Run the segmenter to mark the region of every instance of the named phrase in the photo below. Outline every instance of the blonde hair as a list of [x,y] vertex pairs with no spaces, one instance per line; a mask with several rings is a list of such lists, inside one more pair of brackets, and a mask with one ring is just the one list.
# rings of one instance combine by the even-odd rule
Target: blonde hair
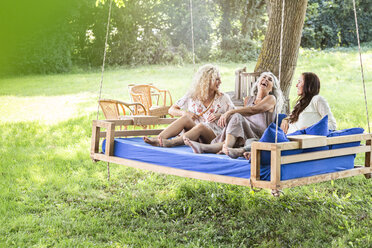
[[254,84],[251,90],[251,95],[252,95],[256,96],[258,92],[258,85],[261,80],[264,76],[268,76],[272,78],[273,82],[273,85],[272,92],[269,93],[273,95],[274,95],[276,99],[276,108],[275,108],[277,113],[281,113],[282,109],[284,105],[284,101],[283,94],[280,87],[279,82],[277,78],[273,73],[269,72],[262,72],[259,77]]
[[[211,64],[207,64],[200,67],[194,76],[192,86],[188,93],[191,98],[195,100],[198,99],[196,100],[204,101],[208,99],[210,86],[210,82],[212,82],[216,80],[220,75],[219,69],[215,66]],[[221,92],[217,92],[218,95]]]

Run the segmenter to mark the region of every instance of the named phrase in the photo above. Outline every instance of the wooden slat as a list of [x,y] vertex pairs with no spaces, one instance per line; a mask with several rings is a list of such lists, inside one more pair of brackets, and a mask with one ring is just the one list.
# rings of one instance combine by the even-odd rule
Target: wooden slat
[[143,162],[135,161],[121,158],[112,156],[108,156],[104,154],[99,154],[95,153],[93,157],[98,160],[119,164],[139,169],[143,169],[155,172],[160,173],[179,176],[203,180],[224,183],[229,184],[246,186],[250,186],[250,179],[239,178],[235,177],[219,175],[205,173],[199,172],[191,171],[169,167],[156,165]]
[[274,189],[277,188],[280,182],[281,172],[281,151],[280,149],[276,149],[271,151],[271,182],[272,186]]
[[126,116],[125,119],[119,120],[102,120],[99,122],[110,123],[115,123],[115,125],[122,125],[126,126],[133,125],[156,125],[169,124],[178,119],[176,118],[160,118],[156,116]]
[[110,122],[106,120],[93,120],[93,126],[95,126],[103,128],[107,128],[111,126]]
[[[115,131],[114,137],[118,137],[133,136],[143,136],[152,135],[156,135],[160,134],[163,130],[164,129],[144,129],[142,130],[129,130],[119,131]],[[104,137],[106,136],[106,132],[100,132],[100,137]]]
[[325,181],[333,180],[341,178],[352,177],[352,176],[361,175],[370,172],[370,168],[364,167],[360,168],[356,168],[343,171],[330,173],[319,175],[308,177],[301,178],[282,181],[281,182],[280,184],[281,188],[290,188],[290,187],[306,185],[313,183],[317,183]]
[[370,151],[371,147],[369,146],[357,146],[359,147],[354,147],[338,149],[315,152],[312,152],[294,155],[282,156],[281,160],[281,164],[286,164],[305,161],[320,159],[340,156],[353,154]]
[[258,142],[252,142],[252,146],[251,147],[252,149],[265,150],[270,151],[270,150],[275,148],[276,147],[275,143]]
[[343,143],[347,143],[359,141],[366,140],[370,140],[372,136],[370,136],[372,135],[368,133],[366,134],[360,134],[350,135],[335,137],[331,137],[327,138],[327,145],[331,145]]
[[240,93],[241,77],[241,70],[236,70],[235,73],[235,91],[234,95],[236,99],[240,99]]
[[251,182],[252,186],[254,187],[266,189],[279,189],[280,187],[275,186],[274,188],[272,184],[270,181],[256,180],[252,179]]
[[284,150],[288,150],[299,149],[300,147],[300,145],[298,141],[293,141],[289,142],[277,143],[277,145],[282,151]]
[[312,135],[295,135],[291,136],[288,136],[288,139],[292,141],[296,141],[299,142],[300,148],[304,149],[305,148],[314,147],[318,147],[327,145],[326,136]]

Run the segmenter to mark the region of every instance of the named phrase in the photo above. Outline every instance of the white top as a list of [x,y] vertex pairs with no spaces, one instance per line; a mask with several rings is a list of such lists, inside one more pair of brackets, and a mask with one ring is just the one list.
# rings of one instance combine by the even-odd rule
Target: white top
[[336,130],[336,121],[333,115],[326,99],[319,95],[315,95],[309,104],[300,114],[297,122],[289,124],[288,132],[286,133],[291,133],[296,131],[302,129],[306,128],[316,123],[321,120],[324,116],[328,115],[328,128],[332,130]]
[[208,123],[207,118],[211,113],[215,113],[222,114],[230,110],[235,108],[235,107],[230,98],[227,94],[221,92],[221,95],[216,97],[213,102],[211,107],[204,113],[203,112],[207,109],[204,105],[200,100],[194,100],[187,94],[185,95],[174,104],[180,108],[180,109],[189,111],[198,115],[201,115],[199,119],[194,121],[196,124],[201,123],[205,124],[207,126],[212,129],[216,136],[222,132],[222,128],[217,125],[218,120],[214,121],[215,122]]

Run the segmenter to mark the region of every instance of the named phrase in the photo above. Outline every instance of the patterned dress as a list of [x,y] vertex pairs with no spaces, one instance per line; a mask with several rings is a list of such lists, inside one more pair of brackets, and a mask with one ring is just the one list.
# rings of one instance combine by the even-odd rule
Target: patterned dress
[[217,124],[218,120],[209,123],[207,119],[210,114],[222,114],[230,110],[235,108],[235,107],[230,98],[227,94],[221,92],[221,95],[216,97],[213,102],[209,109],[205,111],[208,107],[204,106],[204,104],[199,100],[194,100],[190,97],[187,94],[180,99],[175,103],[180,109],[185,110],[200,115],[199,119],[195,120],[195,124],[201,123],[212,129],[216,136],[220,134],[223,128],[219,127]]

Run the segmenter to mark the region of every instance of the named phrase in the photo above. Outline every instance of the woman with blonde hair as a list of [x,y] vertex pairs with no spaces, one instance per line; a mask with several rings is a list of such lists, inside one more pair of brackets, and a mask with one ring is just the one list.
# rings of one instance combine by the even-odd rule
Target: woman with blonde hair
[[255,139],[259,139],[265,130],[275,119],[276,113],[281,111],[284,103],[282,92],[279,85],[278,79],[270,72],[263,72],[257,80],[252,88],[251,95],[245,107],[228,111],[219,118],[218,125],[224,128],[220,135],[215,138],[212,142],[212,144],[203,144],[190,140],[185,137],[184,142],[192,148],[195,153],[217,153],[221,151],[226,154],[232,157],[236,157],[234,147],[242,147],[247,140]]
[[[149,144],[156,146],[172,147],[173,146],[184,145],[183,137],[187,137],[191,140],[198,140],[209,144],[214,138],[220,134],[223,128],[216,124],[222,114],[235,108],[229,96],[226,94],[219,91],[220,83],[221,85],[220,73],[217,67],[211,64],[207,64],[199,68],[193,79],[193,85],[189,92],[175,103],[169,110],[169,114],[181,117],[171,124],[156,137],[144,137],[144,141]],[[186,131],[182,136],[174,137],[182,133],[182,131]]]

